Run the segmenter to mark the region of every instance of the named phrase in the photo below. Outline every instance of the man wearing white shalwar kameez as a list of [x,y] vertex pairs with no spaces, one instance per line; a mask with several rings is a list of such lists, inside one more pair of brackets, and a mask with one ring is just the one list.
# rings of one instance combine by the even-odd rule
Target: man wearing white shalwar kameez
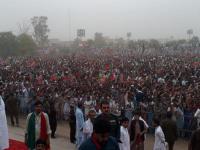
[[91,119],[90,118],[86,121],[85,121],[83,129],[83,141],[85,141],[90,138],[93,132],[93,125]]
[[200,129],[200,108],[198,108],[194,115],[195,118],[197,118],[197,128]]
[[82,109],[81,111],[82,105],[81,103],[78,103],[78,106],[77,106],[75,114],[76,118],[76,142],[77,148],[79,148],[83,141],[83,133],[84,121],[84,117]]
[[153,124],[155,128],[155,139],[154,146],[153,150],[166,150],[166,145],[167,145],[165,141],[165,137],[161,127],[160,124],[159,120],[155,118],[154,117]]
[[67,120],[68,120],[70,111],[70,106],[68,102],[66,100],[64,103],[63,113],[64,115],[64,119]]
[[92,110],[89,110],[88,114],[88,118],[87,121],[85,121],[83,129],[83,141],[85,141],[90,138],[93,132],[93,123],[96,116],[96,111],[94,109],[90,109]]
[[5,111],[5,105],[3,100],[1,96],[0,97],[0,150],[3,150],[9,148],[9,143],[8,132],[7,121]]

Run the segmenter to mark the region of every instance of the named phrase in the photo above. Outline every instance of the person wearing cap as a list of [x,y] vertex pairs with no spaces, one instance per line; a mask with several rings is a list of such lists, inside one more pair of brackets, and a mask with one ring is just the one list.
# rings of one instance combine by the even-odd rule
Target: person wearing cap
[[8,132],[7,121],[5,111],[5,105],[3,100],[1,96],[1,89],[0,91],[0,150],[3,150],[9,148],[9,143]]
[[96,118],[94,122],[94,126],[92,136],[84,142],[81,145],[79,149],[80,150],[120,150],[119,147],[118,143],[117,143],[116,139],[111,136],[110,135],[110,131],[111,127],[110,124],[108,120],[103,118]]
[[36,101],[35,104],[35,111],[29,114],[28,114],[26,122],[25,137],[25,143],[30,150],[34,150],[36,147],[36,142],[39,138],[40,139],[45,141],[47,145],[45,149],[48,150],[50,147],[50,138],[51,132],[50,128],[49,119],[48,115],[46,113],[42,112],[42,102],[38,101]]
[[83,129],[83,141],[87,140],[90,136],[91,137],[93,130],[93,123],[96,116],[96,112],[95,109],[90,109],[87,116],[88,116],[88,119],[85,121]]
[[144,122],[145,121],[143,121],[139,119],[140,115],[140,112],[138,111],[137,110],[134,114],[134,118],[131,122],[129,129],[130,138],[131,144],[131,150],[144,150],[144,149],[145,133],[147,132],[147,128]]

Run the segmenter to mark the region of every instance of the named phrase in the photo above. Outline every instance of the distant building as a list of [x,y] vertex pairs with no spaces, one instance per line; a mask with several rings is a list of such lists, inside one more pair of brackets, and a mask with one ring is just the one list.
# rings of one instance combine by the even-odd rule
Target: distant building
[[71,46],[73,42],[71,41],[62,41],[58,39],[50,39],[49,42],[49,46],[55,48],[61,48],[70,47]]

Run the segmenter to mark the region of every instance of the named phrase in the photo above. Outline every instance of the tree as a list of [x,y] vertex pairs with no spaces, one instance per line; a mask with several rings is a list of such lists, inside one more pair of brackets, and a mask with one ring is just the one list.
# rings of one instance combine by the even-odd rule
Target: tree
[[94,47],[94,40],[90,39],[88,39],[87,42],[88,47],[90,48]]
[[33,36],[35,40],[35,41],[38,46],[43,48],[43,47],[47,46],[48,42],[48,34],[50,30],[49,29],[47,23],[48,18],[46,16],[42,16],[38,17],[36,16],[32,18],[31,21],[34,31]]
[[175,49],[177,48],[177,41],[173,40],[171,41],[166,42],[165,46],[166,44],[166,48],[167,47]]
[[159,41],[154,39],[151,39],[149,42],[149,47],[155,50],[155,51],[159,51],[161,47],[161,45]]
[[81,42],[81,39],[77,38],[75,39],[74,40],[72,44],[72,48],[75,49],[79,49],[79,46]]
[[148,47],[148,42],[145,40],[138,40],[137,42],[138,48],[141,53],[141,55],[143,55]]
[[132,32],[128,32],[127,35],[128,42],[130,39],[132,34],[130,33]]
[[17,39],[19,45],[18,48],[18,53],[21,54],[26,55],[30,55],[34,54],[37,47],[36,44],[31,36],[27,34],[22,34],[18,36]]
[[11,32],[1,32],[0,35],[0,55],[3,57],[12,56],[17,54],[18,44],[16,36]]
[[128,48],[131,49],[136,50],[137,45],[135,41],[131,40],[129,41],[128,42]]
[[30,22],[28,23],[24,21],[23,23],[18,24],[19,31],[19,35],[24,34],[28,34],[30,30],[31,25]]
[[125,40],[122,38],[117,38],[119,39],[115,39],[117,48],[124,48],[125,46]]
[[106,43],[105,38],[104,38],[102,33],[97,33],[99,32],[95,33],[95,39],[94,37],[95,46],[98,48],[102,48],[106,46]]
[[94,36],[94,41],[95,45],[97,48],[101,48],[107,45],[106,44],[105,38],[104,38],[102,33],[100,33],[96,32]]
[[188,42],[184,39],[181,39],[176,42],[180,45],[186,44]]
[[195,48],[199,46],[200,42],[199,37],[197,36],[193,36],[189,42],[193,48]]
[[191,37],[193,34],[193,30],[192,29],[188,29],[187,32],[187,33],[189,37],[190,40],[191,38]]

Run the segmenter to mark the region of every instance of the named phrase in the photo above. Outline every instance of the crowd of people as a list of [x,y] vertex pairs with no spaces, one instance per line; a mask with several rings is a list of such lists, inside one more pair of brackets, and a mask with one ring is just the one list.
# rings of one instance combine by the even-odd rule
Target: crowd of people
[[[115,51],[111,50],[103,51],[88,51],[82,52],[76,52],[61,56],[16,57],[12,57],[5,59],[0,59],[0,90],[6,105],[6,110],[10,116],[11,121],[11,125],[19,125],[18,117],[19,113],[28,115],[27,114],[35,111],[35,103],[39,101],[42,103],[43,111],[48,115],[51,132],[51,137],[55,138],[57,124],[57,120],[69,120],[70,129],[70,141],[77,144],[80,149],[85,149],[81,144],[87,139],[93,137],[91,140],[95,140],[94,131],[98,137],[99,132],[109,132],[111,136],[116,138],[117,143],[121,143],[120,136],[120,127],[126,135],[130,134],[130,141],[131,149],[144,149],[143,142],[145,139],[145,133],[156,125],[158,133],[162,135],[161,137],[168,138],[165,127],[160,126],[160,121],[155,118],[169,118],[169,112],[177,128],[177,136],[188,137],[191,135],[191,131],[199,128],[200,116],[200,92],[199,88],[200,84],[200,59],[198,55],[189,54],[175,55],[139,55],[131,51]],[[95,120],[106,122],[111,126],[109,131],[105,124],[105,129],[98,129],[98,123],[95,127]],[[138,127],[137,121],[133,122],[133,115],[135,119],[139,116],[139,125],[141,133],[139,141],[134,129]],[[172,142],[168,140],[168,145],[173,147],[174,141],[178,138],[175,136]],[[104,108],[103,102],[108,102],[109,108]],[[105,115],[107,110],[110,115]],[[131,143],[139,143],[139,146]],[[114,142],[111,137],[110,142]]]

